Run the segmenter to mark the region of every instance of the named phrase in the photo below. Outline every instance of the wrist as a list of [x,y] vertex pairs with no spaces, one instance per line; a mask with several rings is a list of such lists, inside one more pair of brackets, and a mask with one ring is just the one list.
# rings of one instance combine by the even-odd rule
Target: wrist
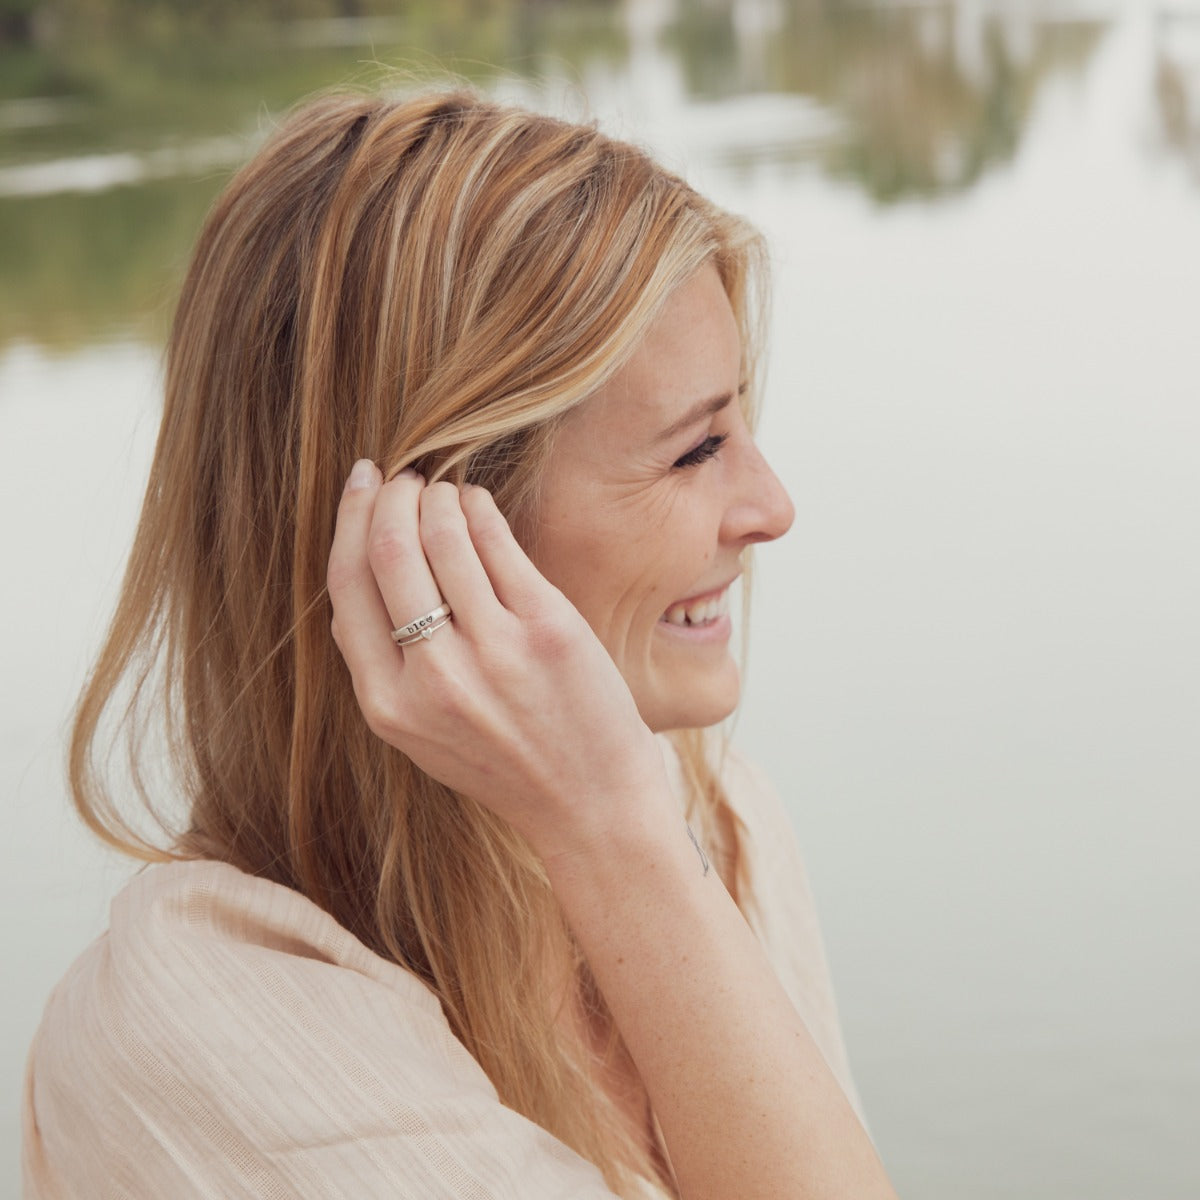
[[661,857],[679,836],[686,836],[682,814],[660,758],[653,768],[633,777],[617,790],[591,791],[581,797],[568,828],[541,830],[531,843],[542,862],[555,892],[577,880],[608,874],[611,867],[647,863]]

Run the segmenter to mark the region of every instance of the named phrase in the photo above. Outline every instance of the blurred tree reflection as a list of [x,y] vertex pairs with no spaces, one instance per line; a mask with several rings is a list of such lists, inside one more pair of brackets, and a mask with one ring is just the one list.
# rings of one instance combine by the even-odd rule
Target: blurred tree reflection
[[6,286],[0,289],[0,347],[17,339],[65,348],[99,338],[130,336],[157,342],[164,338],[175,293],[182,278],[186,255],[206,208],[224,180],[213,177],[204,180],[174,179],[92,193],[67,192],[29,200],[0,198],[0,263]]
[[1155,89],[1161,128],[1166,144],[1184,157],[1196,179],[1200,181],[1200,52],[1200,14],[1159,14],[1155,32]]
[[[1104,27],[1100,20],[1052,21],[943,0],[911,8],[832,0],[440,0],[178,0],[0,0],[0,347],[17,336],[66,345],[116,325],[150,330],[173,278],[167,266],[185,255],[208,200],[271,118],[298,98],[333,83],[386,83],[391,65],[433,79],[448,69],[491,88],[502,78],[583,80],[599,66],[611,78],[636,70],[663,71],[680,80],[679,106],[759,92],[803,97],[833,118],[834,133],[787,143],[746,139],[711,152],[739,161],[813,161],[830,174],[853,181],[880,204],[954,194],[1013,156],[1039,89],[1050,76],[1083,69]],[[1158,77],[1167,136],[1195,154],[1195,125],[1169,66]],[[85,155],[107,170],[112,158],[131,158],[135,170],[112,173],[110,190],[66,178]],[[49,173],[30,184],[30,164],[42,164]],[[639,59],[634,44],[653,53]]]
[[[755,4],[765,18],[739,35],[732,5],[715,6],[704,0],[682,0],[680,21],[671,36],[694,92],[714,97],[760,89],[799,94],[821,101],[840,119],[845,133],[818,152],[825,167],[834,175],[856,181],[878,202],[937,195],[972,185],[989,166],[1012,158],[1039,86],[1052,74],[1080,70],[1087,62],[1106,24],[1100,20],[1034,23],[1028,15],[993,10],[983,17],[968,17],[966,8],[947,2],[916,7],[871,7],[849,0],[793,0],[787,5]],[[762,43],[749,51],[745,43],[754,37]]]

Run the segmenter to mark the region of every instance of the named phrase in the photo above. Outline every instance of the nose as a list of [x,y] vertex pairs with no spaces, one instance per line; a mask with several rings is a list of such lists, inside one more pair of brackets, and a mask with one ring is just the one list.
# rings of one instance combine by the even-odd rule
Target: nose
[[731,495],[722,524],[722,540],[742,545],[773,540],[783,535],[792,525],[795,515],[794,505],[780,481],[746,430],[739,440],[738,452],[732,466]]

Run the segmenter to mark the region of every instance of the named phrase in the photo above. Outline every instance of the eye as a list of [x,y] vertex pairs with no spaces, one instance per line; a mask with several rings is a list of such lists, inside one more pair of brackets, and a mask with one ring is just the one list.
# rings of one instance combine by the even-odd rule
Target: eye
[[673,468],[688,468],[698,466],[712,458],[716,455],[726,440],[727,435],[710,435],[680,458],[673,464]]

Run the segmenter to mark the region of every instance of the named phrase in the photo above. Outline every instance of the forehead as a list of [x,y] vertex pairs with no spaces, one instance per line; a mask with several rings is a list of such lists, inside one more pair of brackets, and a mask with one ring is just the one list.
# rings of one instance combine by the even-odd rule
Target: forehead
[[663,308],[628,361],[597,394],[567,416],[562,434],[598,448],[614,443],[651,442],[697,403],[738,389],[741,369],[741,340],[736,320],[715,266],[705,266],[669,296]]

